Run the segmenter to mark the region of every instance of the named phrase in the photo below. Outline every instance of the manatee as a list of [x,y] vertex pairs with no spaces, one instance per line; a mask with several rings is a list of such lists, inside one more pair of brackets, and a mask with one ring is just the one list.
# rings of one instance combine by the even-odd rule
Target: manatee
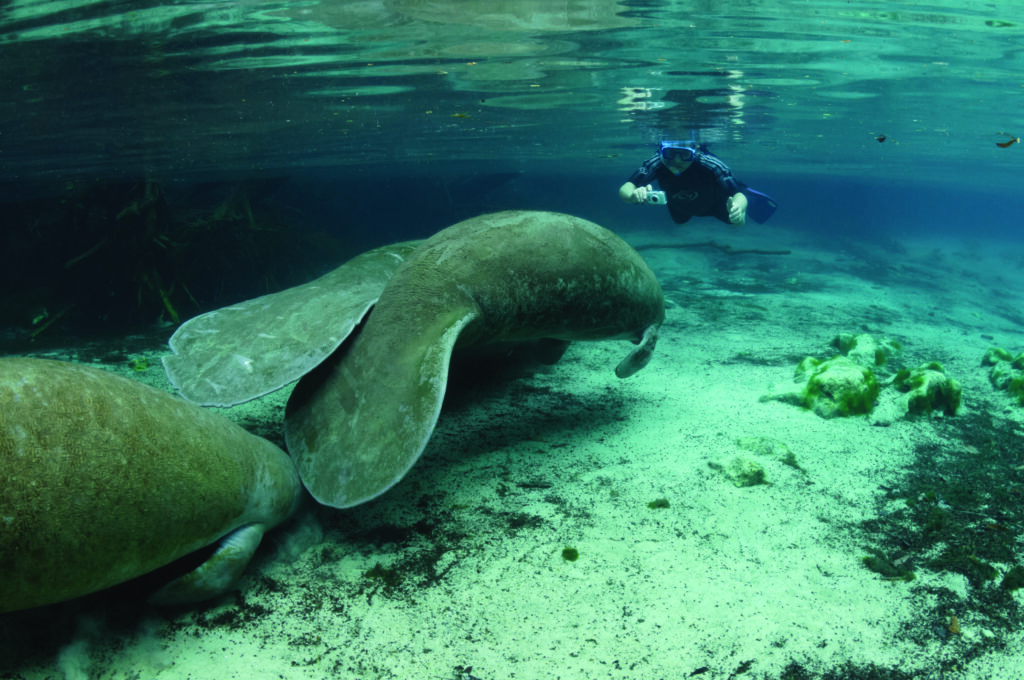
[[0,362],[0,613],[67,600],[109,587],[156,569],[198,549],[217,544],[216,550],[203,564],[156,591],[151,601],[163,604],[188,603],[219,595],[231,587],[256,549],[264,531],[284,521],[298,505],[302,488],[293,462],[279,447],[250,433],[224,417],[149,386],[95,368],[50,360],[6,357]]
[[331,272],[309,283],[226,307],[194,318],[179,327],[169,341],[173,354],[163,357],[167,377],[183,397],[200,405],[229,407],[273,392],[296,380],[327,358],[351,332],[374,303],[393,272],[419,242],[405,242],[374,249],[355,257]]
[[615,369],[619,377],[631,376],[649,361],[665,313],[663,293],[652,271],[636,251],[615,234],[591,222],[567,215],[546,212],[508,211],[469,219],[439,232],[421,244],[394,273],[362,327],[324,363],[299,381],[287,404],[285,418],[286,443],[306,487],[320,503],[343,509],[377,497],[399,481],[420,456],[435,426],[446,388],[450,356],[454,348],[544,339],[560,342],[623,338],[639,344]]

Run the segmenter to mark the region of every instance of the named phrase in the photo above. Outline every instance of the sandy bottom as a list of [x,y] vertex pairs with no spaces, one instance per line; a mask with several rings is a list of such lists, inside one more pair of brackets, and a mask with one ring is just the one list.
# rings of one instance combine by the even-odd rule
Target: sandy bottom
[[[631,347],[623,342],[578,344],[553,368],[497,360],[456,382],[429,448],[405,480],[379,500],[347,511],[310,507],[269,537],[234,594],[200,608],[168,612],[144,604],[131,586],[52,607],[0,617],[0,678],[228,678],[573,679],[624,678],[1024,678],[1024,591],[1002,587],[1004,573],[1023,561],[1024,408],[991,386],[981,360],[988,347],[1024,350],[1024,246],[951,240],[816,244],[781,229],[703,227],[680,231],[629,235],[661,279],[670,306],[655,359],[630,380],[616,380],[612,369]],[[882,426],[863,416],[831,419],[764,395],[792,389],[795,365],[805,356],[828,358],[838,353],[829,344],[838,333],[864,333],[899,341],[903,349],[877,371],[881,380],[901,368],[938,360],[963,387],[963,404],[957,416],[902,417]],[[260,432],[279,438],[284,392],[225,413]],[[713,248],[646,247],[700,242],[713,238],[743,249],[789,249],[790,255],[727,253]],[[737,465],[762,469],[766,484],[739,486],[729,473]],[[867,569],[863,558],[872,554],[914,580],[906,581]],[[152,367],[134,376],[165,387],[154,345]]]

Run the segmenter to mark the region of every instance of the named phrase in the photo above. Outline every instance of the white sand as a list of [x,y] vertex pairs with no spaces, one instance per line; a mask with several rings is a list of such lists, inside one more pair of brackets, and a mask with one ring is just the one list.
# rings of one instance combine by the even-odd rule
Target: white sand
[[[980,358],[990,345],[1023,350],[1024,249],[1019,245],[911,240],[882,244],[807,243],[807,236],[767,227],[730,231],[712,224],[679,231],[629,234],[633,245],[714,238],[738,248],[792,249],[791,256],[727,255],[708,249],[644,249],[671,302],[655,358],[644,371],[622,382],[611,371],[630,347],[622,341],[574,345],[561,363],[494,384],[464,385],[448,404],[424,457],[398,486],[374,502],[349,511],[307,510],[295,523],[271,536],[241,584],[245,608],[232,597],[193,611],[165,613],[139,604],[139,615],[108,614],[103,597],[88,599],[88,608],[55,608],[56,614],[21,613],[4,617],[0,669],[18,678],[296,678],[506,679],[686,678],[776,677],[797,661],[813,677],[848,663],[930,677],[1024,678],[1024,631],[995,627],[984,613],[972,610],[965,577],[918,568],[914,582],[889,582],[862,566],[866,546],[878,544],[859,524],[879,514],[884,486],[897,487],[918,443],[945,442],[938,422],[917,418],[878,428],[862,417],[827,420],[794,406],[758,398],[791,384],[794,365],[803,356],[831,357],[830,340],[841,331],[900,339],[907,366],[938,359],[965,388],[960,418],[982,412],[1024,423],[1024,410],[989,385]],[[711,464],[726,464],[738,455],[758,460],[771,484],[739,488]],[[387,567],[418,558],[428,565],[392,589],[364,574],[377,563]],[[961,635],[943,635],[948,618],[937,613],[933,588],[942,586],[961,596]],[[737,446],[751,436],[783,442],[804,471]],[[283,393],[228,413],[279,419]],[[577,562],[562,559],[567,545],[579,550]],[[61,649],[76,639],[86,642],[58,659]],[[652,510],[647,503],[661,497],[671,506]]]

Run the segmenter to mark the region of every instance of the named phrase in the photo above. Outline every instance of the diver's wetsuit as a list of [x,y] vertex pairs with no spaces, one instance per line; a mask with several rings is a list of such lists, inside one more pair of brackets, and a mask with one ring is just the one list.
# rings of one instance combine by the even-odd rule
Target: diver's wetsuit
[[697,150],[692,164],[677,177],[662,164],[658,153],[646,160],[638,170],[631,175],[628,181],[638,187],[648,185],[655,180],[665,193],[670,214],[674,222],[680,224],[687,222],[692,216],[714,216],[727,224],[731,223],[726,204],[729,197],[743,190],[745,186],[736,180],[727,166],[715,155],[703,150]]

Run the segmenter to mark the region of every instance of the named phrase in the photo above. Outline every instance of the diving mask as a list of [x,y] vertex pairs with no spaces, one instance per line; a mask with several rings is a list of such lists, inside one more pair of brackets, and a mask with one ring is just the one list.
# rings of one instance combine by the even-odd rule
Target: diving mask
[[689,145],[691,142],[685,142],[663,141],[660,146],[659,153],[662,160],[667,164],[675,162],[692,162],[696,155],[696,149]]

